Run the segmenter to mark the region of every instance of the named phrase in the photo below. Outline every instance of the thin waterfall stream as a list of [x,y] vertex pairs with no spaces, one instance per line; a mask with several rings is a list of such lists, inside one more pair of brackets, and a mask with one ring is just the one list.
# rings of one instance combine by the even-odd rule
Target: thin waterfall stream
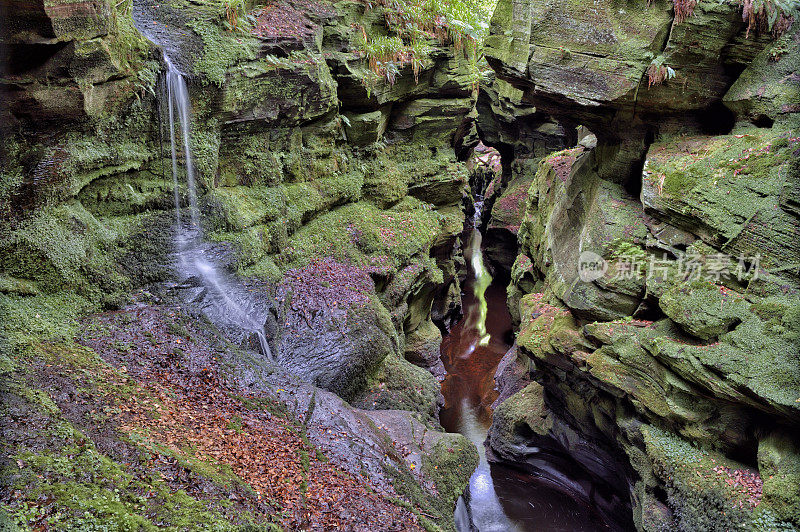
[[[237,282],[223,272],[214,262],[215,250],[204,240],[197,194],[197,178],[191,144],[191,105],[186,80],[166,54],[164,58],[167,68],[165,79],[175,204],[176,220],[176,246],[177,268],[182,278],[194,282],[201,291],[193,295],[195,302],[202,300],[203,310],[212,321],[229,327],[240,328],[253,334],[257,340],[260,352],[269,359],[274,359],[264,330],[264,319],[258,319],[259,315],[264,316],[264,312],[258,309],[258,302]],[[185,176],[189,216],[187,221],[182,216],[180,186],[182,172]],[[183,165],[179,164],[179,145],[182,149]]]
[[543,479],[500,464],[491,464],[487,461],[484,442],[492,422],[492,404],[497,397],[493,377],[498,364],[513,342],[512,320],[506,306],[506,293],[503,284],[492,279],[484,264],[481,246],[480,217],[482,198],[477,197],[475,216],[465,249],[465,253],[470,269],[462,296],[464,316],[443,339],[440,352],[447,375],[441,386],[446,403],[440,414],[440,421],[446,430],[463,434],[477,447],[480,461],[470,480],[468,488],[459,500],[455,514],[456,526],[459,532],[475,531],[484,532],[532,531],[594,532],[607,529],[592,507]]

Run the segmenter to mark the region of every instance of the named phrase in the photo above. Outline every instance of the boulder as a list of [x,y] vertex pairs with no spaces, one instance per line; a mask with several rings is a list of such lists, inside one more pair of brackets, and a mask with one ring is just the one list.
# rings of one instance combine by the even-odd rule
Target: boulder
[[343,116],[347,118],[345,129],[347,136],[349,142],[357,146],[361,146],[373,143],[381,139],[386,129],[389,113],[389,108],[361,114],[351,113],[344,113]]

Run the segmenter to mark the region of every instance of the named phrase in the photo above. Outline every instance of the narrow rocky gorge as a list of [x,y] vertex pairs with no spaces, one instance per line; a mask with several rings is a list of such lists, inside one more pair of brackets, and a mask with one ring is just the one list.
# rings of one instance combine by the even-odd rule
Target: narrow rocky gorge
[[[502,189],[489,225],[505,232],[509,243],[497,257],[510,272],[509,307],[518,324],[517,351],[510,353],[498,384],[523,389],[498,406],[487,443],[495,459],[547,471],[559,463],[577,464],[605,487],[587,495],[612,514],[632,510],[637,530],[780,530],[798,527],[798,420],[800,369],[798,338],[798,214],[795,197],[800,174],[797,132],[799,35],[795,26],[776,41],[768,31],[749,31],[737,3],[696,2],[692,13],[681,21],[668,3],[594,3],[499,1],[485,53],[497,76],[478,99],[478,126],[485,142],[503,153]],[[674,78],[648,87],[649,70],[659,53],[668,58]],[[564,140],[567,149],[541,156],[564,136],[557,130],[583,126],[582,138]],[[595,260],[603,270],[581,270]]]
[[[530,530],[795,530],[800,526],[800,29],[795,5],[778,2],[753,13],[750,1],[498,0],[482,48],[485,65],[448,14],[414,27],[405,3],[290,0],[238,4],[213,0],[80,0],[68,3],[29,0],[1,6],[0,367],[3,442],[0,522],[11,529],[106,529],[494,530],[476,511],[475,474],[494,483],[501,525]],[[478,253],[492,278],[491,305],[506,304],[514,334],[508,339],[496,305],[489,308],[501,338],[482,331],[473,314],[474,237]],[[476,395],[477,438],[454,401]],[[397,56],[369,47],[396,33],[407,48]],[[547,500],[556,511],[530,511]]]

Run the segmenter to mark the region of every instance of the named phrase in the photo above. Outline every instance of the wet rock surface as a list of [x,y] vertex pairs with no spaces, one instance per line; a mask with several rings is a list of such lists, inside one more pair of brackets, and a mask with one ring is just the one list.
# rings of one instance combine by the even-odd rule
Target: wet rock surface
[[[467,171],[452,150],[454,133],[473,104],[467,61],[439,43],[417,81],[409,65],[392,85],[380,81],[368,92],[365,60],[353,45],[357,23],[383,28],[386,20],[354,3],[321,4],[299,1],[265,5],[256,10],[253,32],[225,29],[222,6],[189,2],[168,4],[139,0],[112,6],[88,2],[60,8],[38,5],[9,15],[19,31],[4,42],[3,93],[14,96],[4,111],[2,160],[0,308],[13,339],[7,351],[3,332],[3,377],[17,387],[32,358],[16,358],[20,349],[36,349],[54,335],[71,346],[62,353],[68,366],[78,317],[103,310],[125,308],[119,315],[97,314],[98,342],[86,341],[116,368],[130,367],[145,388],[166,387],[164,427],[148,419],[143,404],[136,406],[135,431],[149,433],[159,460],[179,464],[191,457],[159,447],[191,440],[202,457],[233,468],[231,476],[197,481],[197,475],[164,469],[174,489],[189,490],[185,508],[197,508],[199,491],[234,497],[233,509],[212,507],[208,516],[146,514],[178,527],[195,522],[266,522],[265,516],[290,528],[327,529],[371,521],[384,528],[452,527],[452,508],[473,467],[472,447],[440,431],[437,418],[439,383],[426,367],[440,365],[432,350],[441,337],[436,325],[457,315],[461,303],[457,276]],[[184,184],[185,150],[176,155],[177,187],[172,183],[166,94],[160,75],[166,56],[184,76],[193,113],[188,151],[196,170],[196,191]],[[196,192],[203,242],[192,248],[191,269],[176,262],[175,207],[189,208]],[[273,448],[258,446],[271,436],[297,451],[284,475],[294,487],[277,486],[242,466],[246,462],[268,464]],[[240,442],[241,454],[232,456],[190,434],[191,415],[204,433]],[[285,432],[240,395],[290,410]],[[129,309],[131,293],[145,285],[149,303]],[[148,497],[148,478],[138,478],[135,493],[123,497]],[[163,331],[179,315],[188,316],[180,332]],[[80,479],[57,477],[80,485],[74,500],[90,500]],[[267,492],[286,488],[287,500],[267,501]],[[108,519],[140,519],[140,514],[101,515]],[[23,453],[22,439],[14,439],[8,452]],[[163,348],[145,329],[166,335]],[[21,408],[31,414],[42,407],[36,401]],[[219,410],[225,421],[210,415],[202,405]],[[40,65],[24,63],[36,49]],[[240,441],[250,430],[256,443]],[[10,401],[26,402],[11,389]],[[230,315],[230,300],[242,313]],[[225,393],[205,397],[216,386]],[[326,490],[344,497],[325,499]],[[420,508],[417,517],[402,506]]]

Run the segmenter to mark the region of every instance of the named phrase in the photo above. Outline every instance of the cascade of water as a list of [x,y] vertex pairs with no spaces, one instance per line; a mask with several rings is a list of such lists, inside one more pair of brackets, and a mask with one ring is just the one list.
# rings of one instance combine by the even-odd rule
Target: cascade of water
[[[190,222],[190,230],[199,231],[198,211],[195,173],[190,142],[191,135],[190,126],[191,109],[187,85],[183,76],[175,67],[169,59],[165,57],[167,68],[166,81],[168,96],[171,150],[172,159],[173,177],[177,186],[178,180],[178,170],[175,123],[175,113],[176,109],[183,139],[183,155],[185,159],[187,194],[189,202]],[[182,230],[180,215],[179,199],[176,186],[176,208],[178,215],[179,231]]]
[[[187,85],[183,75],[176,68],[169,58],[165,56],[165,62],[167,66],[166,83],[169,118],[169,125],[177,227],[177,252],[181,271],[189,277],[195,277],[207,291],[208,306],[213,307],[213,314],[221,320],[256,334],[262,354],[272,361],[272,353],[264,332],[264,327],[240,302],[248,303],[248,307],[252,308],[252,300],[233,282],[229,281],[207,256],[203,243],[197,198],[195,171],[190,142],[191,134],[190,126],[191,108]],[[182,143],[188,200],[189,219],[187,228],[182,218],[179,189],[178,134],[182,136]],[[180,132],[176,131],[176,113]]]
[[473,286],[473,292],[478,302],[478,315],[470,317],[479,334],[479,345],[485,346],[489,343],[491,336],[487,333],[486,322],[488,307],[485,296],[486,290],[492,281],[492,277],[484,265],[481,247],[482,245],[482,237],[479,226],[483,201],[479,198],[475,205],[475,214],[473,220],[473,229],[466,250],[470,260],[475,279]]

